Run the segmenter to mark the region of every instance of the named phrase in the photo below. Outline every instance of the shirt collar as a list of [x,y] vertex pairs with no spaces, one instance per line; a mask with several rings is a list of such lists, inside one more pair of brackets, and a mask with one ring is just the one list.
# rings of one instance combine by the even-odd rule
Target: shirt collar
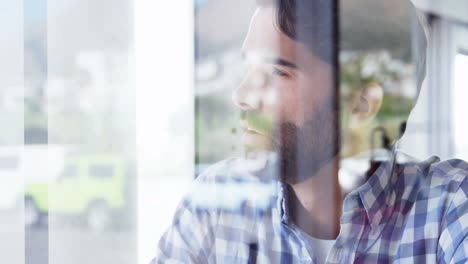
[[[343,213],[345,214],[363,208],[365,209],[369,222],[375,224],[379,224],[391,211],[389,205],[394,203],[392,200],[391,191],[395,179],[391,179],[392,171],[391,162],[383,162],[377,169],[373,175],[369,178],[367,182],[346,196],[343,203]],[[288,196],[289,188],[287,184],[279,182],[279,192],[277,204],[280,214],[282,224],[290,224],[290,218],[288,204]]]
[[418,175],[422,175],[427,174],[427,171],[431,164],[440,160],[436,157],[431,157],[425,161],[419,162],[414,161],[406,162],[404,161],[400,162],[398,158],[408,154],[395,150],[389,161],[382,162],[377,169],[365,183],[347,196],[344,203],[344,211],[348,210],[349,211],[355,209],[351,206],[347,207],[346,205],[355,205],[352,203],[346,203],[346,199],[357,196],[365,209],[368,221],[374,225],[379,225],[387,219],[395,209],[397,197],[396,191],[401,191],[401,189],[406,187],[400,185],[404,182],[399,181],[400,176],[406,172],[406,170],[416,170]]
[[[368,221],[373,225],[380,225],[384,220],[388,218],[395,208],[396,199],[395,188],[397,184],[398,177],[409,164],[399,165],[395,162],[399,152],[395,151],[389,160],[381,163],[375,171],[365,183],[347,195],[346,196],[343,203],[343,214],[359,211],[363,208],[366,213]],[[288,204],[288,193],[290,189],[287,184],[279,182],[279,188],[277,206],[279,210],[282,224],[290,224],[290,218]],[[431,157],[425,161],[418,163],[411,162],[420,173],[424,173],[431,164],[439,160],[437,157]],[[346,218],[342,219],[346,222]]]
[[[360,203],[364,209],[366,213],[368,221],[373,225],[379,225],[393,210],[395,202],[395,196],[393,193],[393,187],[397,179],[397,175],[393,160],[382,162],[376,170],[364,184],[348,195],[345,199],[350,199],[350,197],[356,196],[360,199]],[[351,203],[344,202],[345,207],[344,211],[350,211],[356,208],[345,208]]]

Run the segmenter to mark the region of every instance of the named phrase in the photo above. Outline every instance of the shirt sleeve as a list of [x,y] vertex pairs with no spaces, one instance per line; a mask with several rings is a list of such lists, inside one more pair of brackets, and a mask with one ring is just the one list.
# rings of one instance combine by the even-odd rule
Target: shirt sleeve
[[171,225],[161,238],[158,245],[156,256],[150,264],[163,263],[208,263],[209,253],[213,243],[213,239],[212,226],[210,222],[210,212],[192,208],[185,198],[178,208],[175,214]]
[[449,263],[457,264],[468,263],[468,238],[464,237],[466,238],[460,243],[455,251],[453,258],[451,259]]
[[440,238],[439,259],[441,263],[468,263],[468,179],[466,175],[459,175],[456,180],[460,183],[446,212],[442,232]]

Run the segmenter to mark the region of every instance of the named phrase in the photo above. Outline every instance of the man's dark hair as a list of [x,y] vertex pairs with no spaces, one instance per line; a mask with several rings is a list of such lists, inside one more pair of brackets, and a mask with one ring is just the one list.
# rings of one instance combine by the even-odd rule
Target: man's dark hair
[[[331,64],[337,63],[338,49],[339,42],[338,33],[339,23],[337,1],[333,0],[257,0],[257,4],[261,6],[273,5],[276,10],[276,23],[279,28],[279,30],[291,38],[306,45],[314,54],[323,60]],[[417,73],[416,74],[418,93],[425,75],[426,61],[425,51],[427,44],[420,18],[414,26],[413,33],[417,35],[417,48],[420,52],[415,60]]]
[[338,36],[337,31],[338,26],[337,14],[336,1],[330,0],[257,0],[258,5],[262,6],[273,5],[276,10],[276,22],[279,30],[291,38],[307,46],[313,53],[324,61],[334,65],[337,54]]

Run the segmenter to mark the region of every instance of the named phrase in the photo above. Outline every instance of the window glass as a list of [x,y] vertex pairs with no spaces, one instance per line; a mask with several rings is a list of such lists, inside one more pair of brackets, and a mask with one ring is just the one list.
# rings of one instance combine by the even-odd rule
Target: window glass
[[[415,230],[395,224],[394,219],[414,220],[422,225],[440,225],[440,221],[427,218],[433,211],[419,207],[444,209],[417,195],[439,187],[427,177],[458,177],[446,171],[439,175],[434,171],[452,166],[465,170],[465,165],[449,158],[462,158],[464,127],[460,122],[463,109],[463,58],[460,54],[452,62],[453,43],[459,41],[453,18],[461,19],[453,3],[442,6],[425,1],[272,1],[262,0],[251,5],[229,1],[196,1],[195,18],[195,186],[179,206],[179,213],[193,212],[185,227],[183,220],[169,227],[169,232],[181,232],[198,220],[207,224],[208,231],[217,230],[214,234],[196,233],[216,249],[196,248],[196,238],[186,237],[188,246],[195,246],[194,252],[208,252],[218,257],[237,256],[241,246],[246,259],[273,258],[265,248],[272,246],[260,238],[292,248],[306,249],[304,253],[294,253],[291,261],[350,261],[360,251],[359,261],[374,261],[371,251],[389,261],[406,258],[397,252],[409,250],[412,260],[419,258],[413,246],[433,238],[425,232],[417,232],[419,239],[407,239],[404,234]],[[374,245],[366,244],[373,235],[373,224],[392,232],[381,232]],[[276,216],[281,219],[290,240],[275,232]],[[397,251],[384,247],[394,239],[391,234],[399,233]],[[203,222],[203,214],[221,216],[216,224]],[[170,243],[179,238],[170,233],[162,236],[163,243]],[[259,233],[247,231],[250,224],[272,232]],[[165,244],[157,248],[170,255],[173,247]],[[239,230],[240,234],[235,237],[227,230]],[[285,247],[278,246],[281,253],[290,253]],[[336,254],[346,252],[341,259],[333,259]],[[366,219],[358,224],[350,219]],[[230,24],[231,16],[236,17],[236,23]],[[345,229],[351,223],[356,230]],[[343,228],[354,235],[343,234]],[[221,252],[217,247],[229,248]],[[450,79],[455,73],[455,83]],[[441,235],[444,229],[435,232]]]
[[[31,251],[28,256],[33,262],[54,263],[137,263],[136,230],[137,208],[136,190],[137,173],[129,173],[127,178],[113,179],[117,169],[108,164],[117,164],[122,169],[135,161],[136,145],[134,63],[134,0],[64,1],[49,0],[43,2],[44,14],[31,27],[31,37],[41,44],[31,44],[31,54],[35,55],[35,70],[42,78],[34,79],[33,105],[30,126],[36,131],[45,131],[45,144],[60,146],[67,150],[66,158],[62,162],[56,157],[48,159],[48,167],[60,165],[66,168],[77,168],[68,176],[74,180],[53,179],[35,184],[31,189],[32,196],[41,215],[31,229],[37,236],[36,241],[45,240],[43,249]],[[42,133],[30,133],[40,140]],[[158,89],[146,85],[145,89]],[[40,224],[43,218],[47,224]],[[28,3],[31,8],[36,4]]]
[[197,0],[175,1],[122,0],[7,0],[0,2],[0,108],[0,263],[272,263],[467,263],[468,225],[468,185],[468,127],[465,122],[467,87],[468,1],[388,0]]
[[21,148],[24,143],[24,125],[25,121],[23,113],[24,109],[23,105],[25,92],[24,72],[25,60],[23,27],[24,23],[24,9],[21,1],[1,0],[0,5],[0,48],[0,124],[1,129],[0,138],[0,250],[0,261],[7,263],[24,263],[27,237],[24,227],[24,198],[23,200],[25,178],[18,160],[21,155]]
[[468,79],[466,73],[466,69],[468,69],[468,55],[465,53],[460,53],[455,56],[454,63],[454,92],[453,96],[454,100],[453,111],[453,121],[454,142],[456,143],[456,147],[455,152],[456,156],[464,159],[468,159],[468,140],[465,136],[468,135],[468,126],[465,122],[461,121],[464,120],[464,114],[468,109],[466,109],[465,99],[468,95]]

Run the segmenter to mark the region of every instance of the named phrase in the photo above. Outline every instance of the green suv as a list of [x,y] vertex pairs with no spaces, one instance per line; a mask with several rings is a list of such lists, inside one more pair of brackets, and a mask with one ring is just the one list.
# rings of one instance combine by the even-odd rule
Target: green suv
[[130,177],[132,171],[127,161],[123,157],[116,155],[100,155],[94,154],[75,156],[67,159],[63,171],[56,181],[50,184],[32,184],[26,187],[25,194],[25,225],[30,226],[38,224],[42,216],[49,214],[60,215],[83,216],[86,223],[91,229],[104,229],[114,224],[117,213],[128,212],[124,210],[129,209],[131,204],[130,200],[134,195],[131,194],[133,183],[136,179]]

